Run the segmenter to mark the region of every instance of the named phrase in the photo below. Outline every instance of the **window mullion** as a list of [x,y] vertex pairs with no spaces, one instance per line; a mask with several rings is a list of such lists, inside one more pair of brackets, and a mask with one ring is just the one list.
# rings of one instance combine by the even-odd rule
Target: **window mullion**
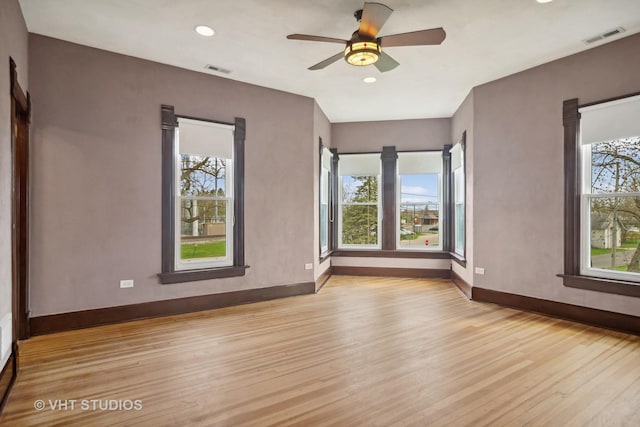
[[382,193],[378,200],[382,201],[382,209],[378,209],[381,216],[382,250],[394,250],[396,247],[396,193],[397,159],[398,157],[395,146],[384,146],[381,155],[382,169]]

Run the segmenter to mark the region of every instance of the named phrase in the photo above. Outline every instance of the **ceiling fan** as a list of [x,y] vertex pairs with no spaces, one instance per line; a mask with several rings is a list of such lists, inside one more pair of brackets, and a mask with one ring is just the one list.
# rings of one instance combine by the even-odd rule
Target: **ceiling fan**
[[311,41],[316,41],[345,44],[344,50],[310,67],[309,70],[320,70],[337,61],[343,57],[349,64],[357,66],[364,66],[373,64],[380,72],[387,72],[397,67],[400,64],[382,50],[383,47],[412,46],[423,45],[440,45],[447,36],[443,28],[436,28],[392,35],[377,37],[378,33],[393,11],[392,9],[382,3],[365,2],[363,9],[355,11],[354,16],[359,23],[359,28],[354,32],[349,40],[319,36],[299,34],[292,34],[287,36],[288,39]]

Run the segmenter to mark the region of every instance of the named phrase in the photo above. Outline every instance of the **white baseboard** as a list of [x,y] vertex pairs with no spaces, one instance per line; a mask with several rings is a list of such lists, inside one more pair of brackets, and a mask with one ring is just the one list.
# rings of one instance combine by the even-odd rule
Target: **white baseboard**
[[11,354],[12,344],[12,313],[7,313],[0,321],[0,370],[4,367]]

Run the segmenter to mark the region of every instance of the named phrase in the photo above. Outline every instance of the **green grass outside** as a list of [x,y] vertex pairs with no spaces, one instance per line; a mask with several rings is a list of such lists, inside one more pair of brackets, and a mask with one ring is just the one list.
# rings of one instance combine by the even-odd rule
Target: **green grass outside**
[[624,248],[637,248],[639,241],[637,240],[631,240],[623,242],[621,247]]
[[592,246],[591,250],[591,254],[592,256],[597,255],[609,254],[611,253],[611,249],[609,248],[593,248]]
[[[620,247],[617,248],[618,250],[625,251],[636,249],[638,247],[639,239],[631,239],[622,243]],[[611,248],[591,248],[591,256],[598,255],[602,255],[611,254]],[[614,267],[614,270],[619,271],[628,271],[628,265],[619,265]]]
[[181,245],[181,259],[207,258],[214,257],[224,257],[226,254],[226,241],[220,241],[218,242],[196,243],[186,243]]
[[[622,243],[618,248],[618,249],[622,249],[624,250],[629,249],[633,249],[637,248],[638,244],[638,240],[630,240]],[[591,251],[591,256],[598,255],[611,254],[611,248],[593,248],[592,246]]]

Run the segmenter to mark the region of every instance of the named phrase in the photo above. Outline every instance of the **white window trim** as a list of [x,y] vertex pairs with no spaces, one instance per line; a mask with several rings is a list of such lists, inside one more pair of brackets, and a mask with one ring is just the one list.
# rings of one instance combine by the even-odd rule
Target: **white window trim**
[[[438,193],[437,202],[439,207],[438,212],[439,215],[438,226],[439,245],[419,246],[401,246],[401,237],[400,233],[401,219],[401,176],[397,170],[396,177],[396,251],[423,251],[427,252],[436,251],[442,251],[443,236],[442,223],[443,214],[442,195],[442,173],[437,173],[438,183],[437,181],[438,189]],[[424,173],[428,175],[432,173]],[[404,174],[408,176],[412,174]]]
[[590,200],[594,198],[607,198],[619,196],[640,196],[640,193],[591,193],[591,177],[592,167],[591,144],[581,144],[580,149],[580,166],[581,170],[580,201],[580,275],[610,279],[636,282],[640,281],[640,273],[633,273],[621,271],[596,268],[591,267],[591,229]]
[[[333,218],[332,206],[332,180],[336,178],[332,176],[333,162],[333,154],[330,149],[321,145],[320,156],[320,181],[319,204],[320,210],[318,214],[319,226],[318,232],[320,247],[320,256],[322,257],[328,254],[330,250]],[[325,232],[322,233],[322,209],[326,204]],[[324,237],[324,245],[322,242]]]
[[[453,239],[454,253],[464,257],[464,253],[466,244],[466,205],[465,182],[466,179],[464,167],[464,159],[462,165],[454,170],[453,171],[454,182],[453,189],[453,215],[454,219],[453,224]],[[457,247],[458,241],[457,225],[460,220],[463,222],[463,238],[462,247]],[[462,218],[459,218],[457,206],[462,205],[464,214]],[[457,174],[461,175],[460,182],[461,180],[460,188],[457,188],[458,177]],[[460,198],[458,193],[462,193]],[[461,191],[456,191],[457,189]]]
[[[442,186],[442,171],[436,174],[437,176],[437,189],[438,193],[437,202],[439,207],[438,212],[439,217],[438,224],[439,245],[419,246],[401,246],[401,236],[400,232],[401,218],[401,214],[402,180],[398,164],[398,160],[396,160],[396,175],[395,179],[396,185],[396,197],[395,204],[396,208],[395,212],[396,218],[396,224],[395,229],[396,233],[396,251],[421,251],[428,252],[441,251],[443,246],[443,238],[444,240],[442,225],[443,227],[443,206],[442,199],[443,195]],[[430,172],[426,172],[422,175],[435,174]],[[421,175],[419,174],[403,174],[406,175]],[[442,151],[437,151],[441,155],[442,155]],[[421,151],[417,151],[416,153],[421,153]]]
[[[184,271],[209,268],[233,266],[233,226],[235,221],[234,202],[235,195],[233,193],[235,177],[234,170],[235,147],[232,142],[232,158],[227,160],[225,167],[225,192],[229,197],[212,197],[190,196],[183,197],[180,193],[180,175],[181,165],[179,131],[179,127],[175,127],[174,160],[174,189],[175,187],[174,202],[175,221],[174,228],[174,267],[176,271]],[[215,200],[226,201],[226,208],[225,217],[232,220],[225,222],[226,243],[225,257],[211,258],[200,258],[187,261],[181,259],[181,218],[182,200]],[[201,121],[209,125],[228,128],[235,129],[235,126],[210,123]]]
[[[339,182],[338,189],[338,248],[343,249],[380,249],[382,241],[382,209],[381,200],[382,196],[381,189],[382,184],[381,179],[381,174],[374,175],[364,174],[360,174],[357,176],[375,176],[378,182],[377,189],[377,202],[373,203],[372,202],[366,203],[359,202],[355,203],[344,203],[343,199],[342,176],[338,171],[338,178]],[[377,245],[355,244],[344,244],[342,241],[342,226],[343,222],[342,213],[344,206],[355,206],[358,205],[377,206]]]
[[[325,232],[323,235],[322,230],[322,224],[320,224],[320,232],[321,254],[322,256],[328,252],[329,248],[330,220],[329,204],[330,190],[330,170],[323,166],[321,169],[321,176],[319,200],[320,207],[322,212],[322,207],[326,205]],[[326,201],[323,202],[325,191],[326,193]],[[324,246],[322,243],[323,236],[325,241]],[[319,220],[322,221],[321,214]]]

